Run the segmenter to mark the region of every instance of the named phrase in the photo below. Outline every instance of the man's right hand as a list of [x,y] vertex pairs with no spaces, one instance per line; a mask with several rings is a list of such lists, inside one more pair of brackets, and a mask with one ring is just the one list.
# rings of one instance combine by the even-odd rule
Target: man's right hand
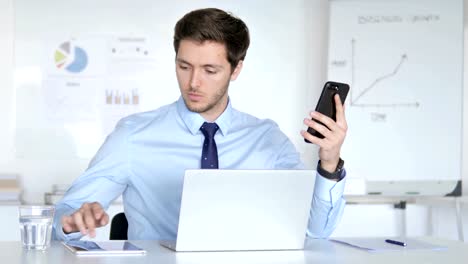
[[68,216],[64,216],[61,218],[61,222],[64,233],[69,234],[67,233],[80,232],[84,235],[88,235],[91,237],[95,237],[96,233],[95,229],[103,226],[107,225],[109,221],[109,217],[102,207],[97,201],[92,203],[85,203],[76,211],[72,215]]

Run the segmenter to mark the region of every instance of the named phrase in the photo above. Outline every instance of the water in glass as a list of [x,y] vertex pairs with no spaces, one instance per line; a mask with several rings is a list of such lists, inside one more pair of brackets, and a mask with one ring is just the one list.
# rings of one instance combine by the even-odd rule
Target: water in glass
[[30,249],[45,250],[50,244],[53,218],[49,216],[27,216],[20,216],[20,227],[22,240],[24,248]]

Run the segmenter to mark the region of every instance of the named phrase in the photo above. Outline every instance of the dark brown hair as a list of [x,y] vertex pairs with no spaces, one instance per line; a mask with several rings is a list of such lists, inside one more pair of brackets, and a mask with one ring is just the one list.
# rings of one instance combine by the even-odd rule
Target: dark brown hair
[[231,66],[231,70],[233,71],[241,59],[244,60],[250,43],[249,31],[245,23],[240,19],[222,10],[214,8],[207,8],[192,11],[183,16],[177,23],[174,30],[174,41],[173,43],[176,54],[177,54],[181,40],[188,39],[197,41],[201,43],[205,41],[213,41],[225,44],[227,52],[227,59]]

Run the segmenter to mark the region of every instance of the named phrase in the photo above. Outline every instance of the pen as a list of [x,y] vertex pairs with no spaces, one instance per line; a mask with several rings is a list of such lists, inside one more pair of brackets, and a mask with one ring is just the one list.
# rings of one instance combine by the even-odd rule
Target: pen
[[388,239],[386,239],[385,242],[392,244],[401,246],[405,247],[408,245],[404,242],[399,241]]

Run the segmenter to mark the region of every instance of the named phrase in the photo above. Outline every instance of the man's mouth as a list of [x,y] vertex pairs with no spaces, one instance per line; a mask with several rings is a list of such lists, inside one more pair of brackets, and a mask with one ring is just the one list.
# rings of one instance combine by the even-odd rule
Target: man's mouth
[[197,93],[190,92],[189,91],[188,96],[191,101],[198,101],[202,99],[202,95],[201,95]]

